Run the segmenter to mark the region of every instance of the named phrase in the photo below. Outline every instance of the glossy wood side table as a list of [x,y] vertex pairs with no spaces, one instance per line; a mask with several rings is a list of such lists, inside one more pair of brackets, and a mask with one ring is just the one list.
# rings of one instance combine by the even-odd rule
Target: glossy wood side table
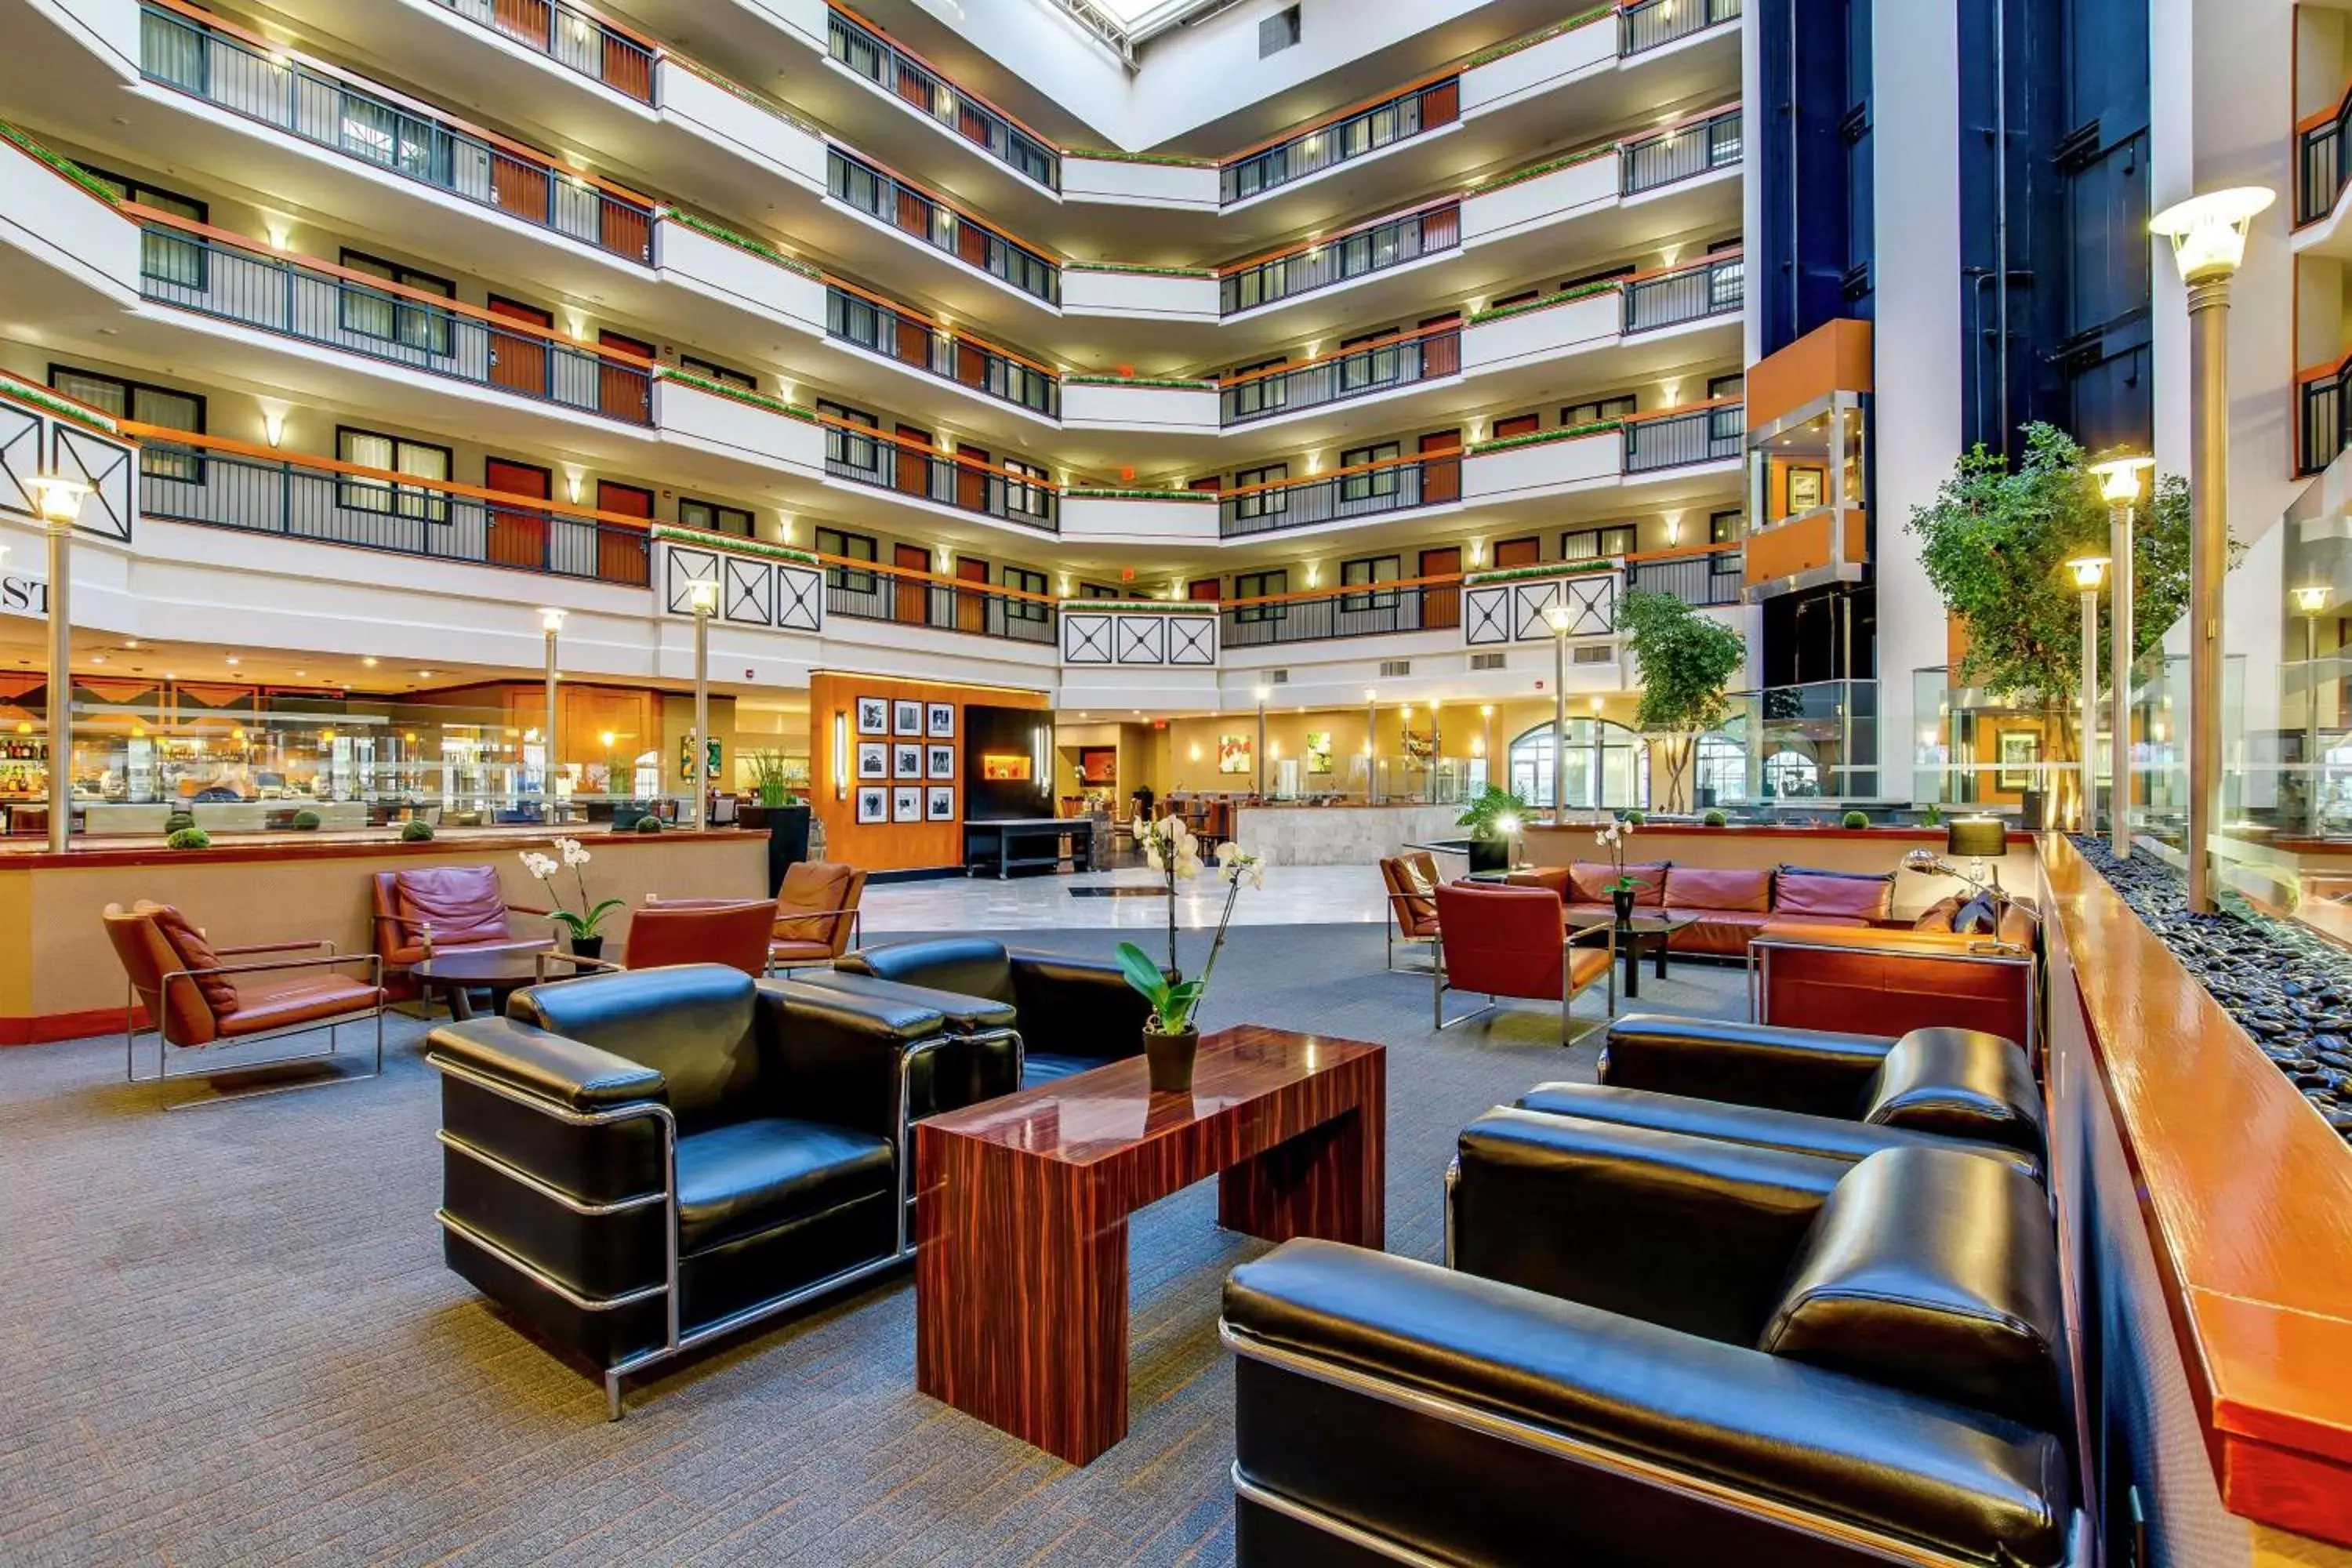
[[1220,1178],[1219,1225],[1273,1241],[1309,1236],[1379,1249],[1384,1241],[1385,1049],[1375,1045],[1244,1025],[1202,1037],[1192,1092],[1151,1094],[1141,1056],[919,1122],[916,1128],[918,1388],[1073,1464],[1087,1464],[1125,1436],[1128,1412],[1128,1215],[1212,1174]]

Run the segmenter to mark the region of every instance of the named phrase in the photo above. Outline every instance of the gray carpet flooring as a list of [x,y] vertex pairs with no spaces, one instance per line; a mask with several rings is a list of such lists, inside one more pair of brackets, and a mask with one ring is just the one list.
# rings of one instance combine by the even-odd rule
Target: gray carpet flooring
[[[520,1333],[439,1262],[437,1090],[421,1058],[423,1023],[394,1025],[384,1079],[165,1115],[153,1089],[123,1084],[120,1049],[102,1040],[0,1051],[0,1563],[1220,1564],[1232,1560],[1231,1374],[1213,1334],[1222,1278],[1264,1245],[1217,1230],[1212,1184],[1187,1190],[1138,1216],[1132,1229],[1130,1435],[1090,1467],[1076,1469],[914,1392],[912,1288],[905,1274],[730,1343],[633,1390],[627,1419],[606,1424],[598,1384]],[[1204,1024],[1256,1022],[1377,1041],[1389,1047],[1389,1248],[1433,1261],[1441,1249],[1441,1175],[1463,1123],[1541,1079],[1591,1076],[1594,1041],[1560,1050],[1553,1015],[1526,1004],[1441,1034],[1431,1029],[1427,979],[1383,973],[1377,926],[1261,928],[1238,933],[1222,960]],[[1645,978],[1642,1010],[1736,1016],[1743,997],[1738,970],[1682,963],[1663,984]],[[1022,933],[1030,946],[1108,953],[1114,932]]]

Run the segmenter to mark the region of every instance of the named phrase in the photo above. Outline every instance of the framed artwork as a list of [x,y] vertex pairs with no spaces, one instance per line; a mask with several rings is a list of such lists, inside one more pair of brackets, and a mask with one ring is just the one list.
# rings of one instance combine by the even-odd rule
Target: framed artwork
[[927,735],[935,740],[953,739],[955,731],[955,706],[950,703],[929,703],[928,708]]
[[952,786],[932,785],[927,789],[927,819],[933,822],[952,820],[955,815],[955,793]]
[[860,781],[887,779],[888,775],[888,742],[877,741],[871,742],[862,741],[856,744],[856,776]]
[[924,705],[918,700],[898,700],[892,703],[892,732],[898,736],[919,736],[923,733],[924,717]]
[[856,819],[858,824],[877,824],[887,821],[887,790],[878,786],[862,785],[856,791]]
[[1249,734],[1229,732],[1219,735],[1217,753],[1218,772],[1222,774],[1249,774],[1254,769],[1254,739]]
[[888,731],[887,700],[877,697],[860,697],[856,700],[856,732],[860,735],[887,735]]
[[919,743],[898,742],[893,743],[893,754],[892,777],[899,779],[920,779],[923,775],[923,747]]
[[1332,771],[1332,737],[1330,731],[1307,731],[1305,736],[1306,771],[1310,774],[1329,774]]
[[2021,730],[2002,731],[1999,736],[1997,788],[2005,792],[2020,792],[2038,787],[2037,767],[2042,758],[2042,737],[2038,731]]
[[927,747],[926,776],[931,780],[952,779],[955,775],[955,748],[950,745],[932,744]]
[[1825,472],[1818,468],[1791,468],[1787,476],[1789,514],[1794,516],[1818,509],[1824,504]]
[[923,809],[922,790],[919,786],[897,786],[892,792],[892,805],[891,818],[894,823],[914,823],[920,822]]

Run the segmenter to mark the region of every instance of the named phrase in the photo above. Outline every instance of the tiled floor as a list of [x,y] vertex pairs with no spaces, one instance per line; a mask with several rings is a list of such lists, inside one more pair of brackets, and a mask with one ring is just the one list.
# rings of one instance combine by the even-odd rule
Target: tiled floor
[[[868,885],[862,900],[865,932],[1082,929],[1164,930],[1168,912],[1160,878],[1144,867],[1076,875],[1031,876],[1002,881],[987,877]],[[1376,866],[1268,868],[1263,889],[1242,888],[1233,920],[1238,925],[1377,923],[1388,918],[1381,875]],[[1196,879],[1179,884],[1178,920],[1181,930],[1214,929],[1230,889],[1211,869]],[[1113,889],[1136,891],[1103,897],[1097,890]]]

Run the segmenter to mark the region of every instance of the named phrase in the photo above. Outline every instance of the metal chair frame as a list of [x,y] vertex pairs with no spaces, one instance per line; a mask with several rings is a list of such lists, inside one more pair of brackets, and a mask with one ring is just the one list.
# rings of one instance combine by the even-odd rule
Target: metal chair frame
[[[1560,1043],[1565,1047],[1574,1039],[1570,1027],[1573,1001],[1582,988],[1572,984],[1572,949],[1581,938],[1598,932],[1605,934],[1609,961],[1606,971],[1607,1007],[1602,1023],[1614,1016],[1617,1002],[1616,989],[1617,962],[1616,931],[1613,923],[1587,927],[1564,935],[1561,946]],[[1443,931],[1433,941],[1433,1014],[1435,1028],[1442,1030],[1496,1011],[1499,1000],[1489,993],[1487,1005],[1450,1019],[1444,1017],[1443,995],[1452,988],[1444,963]]]
[[[1387,896],[1391,907],[1386,927],[1385,966],[1388,973],[1418,973],[1433,972],[1436,963],[1436,937],[1402,937],[1398,929],[1401,909],[1407,896],[1391,891]],[[1432,955],[1432,964],[1428,970],[1416,966],[1401,969],[1394,963],[1395,949],[1400,941],[1411,947],[1428,947]]]
[[[373,1079],[382,1076],[383,1044],[383,960],[378,953],[339,954],[332,941],[320,939],[216,949],[220,957],[324,949],[324,953],[310,958],[169,971],[161,977],[155,1021],[157,1074],[143,1079],[135,1071],[140,1027],[136,986],[126,986],[125,1033],[126,1083],[163,1086],[181,1079],[220,1077],[268,1070],[339,1055],[337,1027],[372,1014],[374,1023],[373,1065],[367,1072],[339,1074],[331,1078],[215,1095],[212,1098],[164,1103],[167,1110],[199,1108]],[[327,968],[351,963],[367,963],[377,997],[371,1006],[325,1019],[312,1020],[191,1046],[180,1046],[168,1036],[173,983],[198,985],[201,977],[305,968]],[[328,1032],[327,1048],[206,1070],[174,1073],[170,1070],[170,1051],[202,1051],[230,1044],[242,1046],[315,1031],[322,1027]]]

